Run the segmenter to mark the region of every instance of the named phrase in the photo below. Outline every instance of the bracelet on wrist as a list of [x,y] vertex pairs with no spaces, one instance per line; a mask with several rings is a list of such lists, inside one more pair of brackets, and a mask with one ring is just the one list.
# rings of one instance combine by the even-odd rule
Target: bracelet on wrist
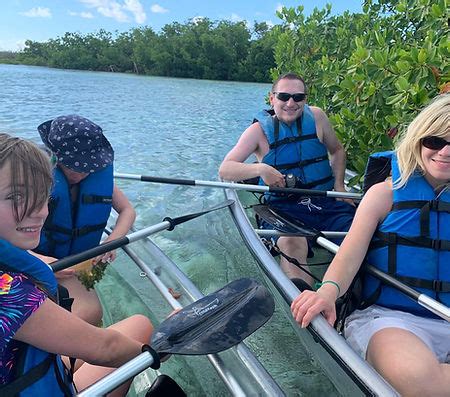
[[326,284],[330,284],[334,285],[337,288],[338,292],[338,296],[336,297],[339,297],[341,293],[341,291],[340,287],[338,283],[332,280],[325,280],[323,281],[319,283],[319,282],[315,284],[315,288],[317,289]]

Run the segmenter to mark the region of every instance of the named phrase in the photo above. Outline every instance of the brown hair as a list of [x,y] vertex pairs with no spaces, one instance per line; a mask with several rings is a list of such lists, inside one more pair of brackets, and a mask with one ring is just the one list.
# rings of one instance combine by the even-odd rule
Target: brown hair
[[26,216],[32,214],[34,211],[39,210],[47,203],[52,183],[52,169],[48,155],[32,142],[3,133],[0,133],[0,169],[9,164],[11,172],[11,177],[10,184],[12,191],[23,193],[23,201],[13,200],[13,211],[16,221],[19,222]]
[[307,86],[304,79],[299,75],[293,72],[289,72],[279,76],[274,82],[272,86],[272,92],[275,92],[277,84],[282,80],[284,79],[291,80],[298,80],[302,82],[305,88],[305,93],[307,93]]

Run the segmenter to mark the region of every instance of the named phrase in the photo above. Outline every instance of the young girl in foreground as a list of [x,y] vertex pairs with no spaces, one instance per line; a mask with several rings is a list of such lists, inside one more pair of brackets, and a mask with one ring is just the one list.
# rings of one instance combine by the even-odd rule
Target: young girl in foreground
[[[140,354],[143,344],[149,343],[152,330],[151,322],[145,316],[135,315],[105,329],[92,326],[59,306],[56,302],[57,283],[53,273],[47,265],[27,252],[38,245],[42,226],[48,213],[47,203],[52,183],[52,172],[48,156],[32,143],[0,133],[0,236],[0,395],[14,395],[22,388],[22,396],[51,396],[74,395],[73,385],[79,392],[117,367]],[[72,382],[64,369],[61,356],[77,358]],[[110,394],[114,396],[125,395],[129,386],[129,381]],[[19,387],[17,379],[31,383]]]
[[[437,98],[413,120],[397,149],[392,155],[392,181],[380,182],[369,189],[359,207],[350,230],[325,275],[323,284],[316,292],[304,291],[293,301],[291,308],[294,318],[302,327],[306,327],[317,314],[322,313],[332,326],[336,319],[335,300],[346,292],[368,252],[368,262],[448,306],[450,305],[450,129],[449,125],[450,95],[446,94]],[[372,298],[375,303],[364,310],[356,310],[346,320],[345,335],[349,343],[403,396],[450,396],[450,323],[437,317],[391,287],[381,286],[378,280],[366,276],[364,283],[364,298]]]

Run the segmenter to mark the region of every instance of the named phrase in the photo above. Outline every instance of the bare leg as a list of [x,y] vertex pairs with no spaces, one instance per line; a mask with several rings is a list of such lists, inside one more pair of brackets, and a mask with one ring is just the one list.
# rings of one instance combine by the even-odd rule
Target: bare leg
[[99,325],[103,315],[101,304],[97,295],[94,289],[88,291],[75,275],[69,277],[65,277],[58,280],[59,283],[68,289],[70,297],[75,299],[72,306],[72,313],[73,313],[87,322],[94,325]]
[[436,397],[443,396],[449,396],[450,374],[450,365],[439,363],[432,351],[414,334],[405,330],[397,328],[385,328],[374,334],[369,343],[367,354],[367,359],[384,378],[403,396],[432,396]]
[[[134,315],[109,327],[114,329],[144,344],[149,344],[153,328],[149,319],[142,315]],[[108,374],[114,371],[114,368],[95,366],[84,362],[74,375],[74,380],[79,392]],[[115,397],[125,396],[131,384],[131,380],[107,395]]]
[[[308,246],[306,238],[302,237],[280,237],[278,240],[278,246],[282,252],[286,254],[287,256],[295,258],[298,262],[302,264],[306,264],[308,250]],[[309,285],[313,285],[313,280],[310,276],[295,265],[291,263],[285,258],[281,257],[280,265],[285,274],[290,278],[298,278],[302,279],[308,283]],[[307,266],[304,267],[308,270]]]

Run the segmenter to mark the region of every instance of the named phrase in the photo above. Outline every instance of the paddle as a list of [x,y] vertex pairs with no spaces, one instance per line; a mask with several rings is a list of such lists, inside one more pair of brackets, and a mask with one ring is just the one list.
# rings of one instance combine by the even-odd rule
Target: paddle
[[[265,237],[277,236],[282,237],[282,236],[303,237],[308,237],[312,238],[309,233],[304,235],[302,232],[285,232],[277,230],[265,229],[254,229],[256,233],[260,236]],[[320,231],[320,234],[328,238],[336,239],[340,239],[344,238],[347,234],[347,232],[322,231]]]
[[[318,244],[334,254],[338,252],[339,246],[323,237],[323,233],[309,226],[298,220],[286,216],[274,211],[265,205],[255,205],[253,208],[256,214],[269,223],[277,230],[286,233],[297,233],[297,235],[313,239]],[[364,267],[365,271],[376,277],[385,284],[397,289],[421,305],[440,317],[450,322],[450,308],[444,305],[430,297],[424,294],[420,293],[391,276],[369,264]]]
[[228,207],[235,202],[232,200],[226,200],[225,202],[200,212],[189,214],[175,218],[165,217],[162,222],[157,224],[116,239],[110,241],[77,254],[71,255],[51,263],[52,270],[55,272],[69,267],[79,263],[123,246],[143,238],[160,231],[165,230],[171,231],[178,225],[185,222],[216,210],[222,209]]
[[124,382],[150,366],[155,369],[159,368],[159,357],[168,354],[195,355],[203,355],[217,353],[236,345],[258,329],[270,319],[274,311],[275,306],[273,298],[267,289],[256,281],[248,278],[243,278],[235,281],[189,305],[163,322],[154,330],[151,342],[153,352],[145,351],[134,359],[130,361],[79,394],[79,396],[103,396]]
[[259,185],[244,184],[228,182],[193,180],[158,177],[123,173],[114,173],[114,177],[119,179],[140,180],[138,181],[148,182],[172,184],[192,186],[201,186],[226,189],[245,190],[255,192],[264,192],[277,193],[292,194],[306,196],[314,196],[357,199],[361,199],[362,195],[360,194],[347,192],[327,191],[293,188],[282,188]]

